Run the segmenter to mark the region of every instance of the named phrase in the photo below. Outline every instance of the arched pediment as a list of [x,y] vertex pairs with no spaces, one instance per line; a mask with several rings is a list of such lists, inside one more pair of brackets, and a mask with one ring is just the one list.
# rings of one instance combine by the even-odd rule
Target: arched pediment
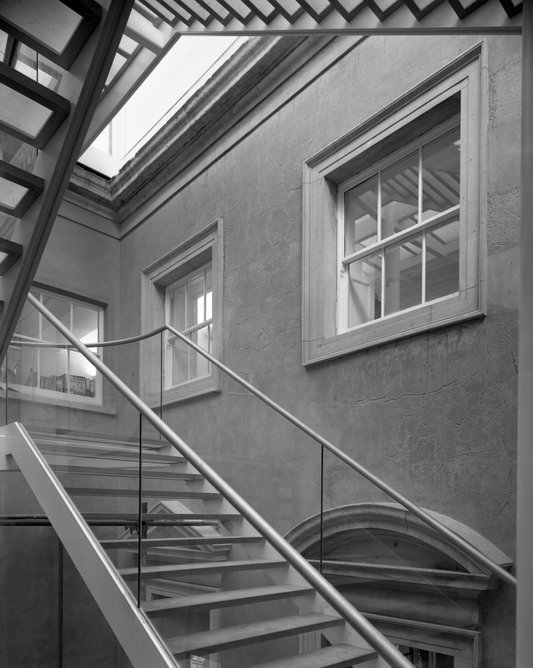
[[[461,572],[476,575],[486,575],[487,571],[467,555],[462,552],[448,539],[436,533],[431,527],[396,503],[360,503],[342,506],[325,511],[323,517],[323,558],[336,561],[359,562],[381,566],[392,566]],[[429,514],[467,541],[500,566],[509,567],[512,563],[511,559],[483,536],[466,525],[448,516],[428,510]],[[308,559],[318,559],[320,555],[320,515],[313,515],[293,528],[285,537]]]

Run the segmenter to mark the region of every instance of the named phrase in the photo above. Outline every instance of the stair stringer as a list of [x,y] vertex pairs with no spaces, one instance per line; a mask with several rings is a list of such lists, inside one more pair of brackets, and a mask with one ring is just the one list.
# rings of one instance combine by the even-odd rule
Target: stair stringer
[[111,561],[94,536],[33,441],[21,424],[14,423],[0,428],[0,454],[8,459],[12,456],[91,593],[132,664],[137,668],[179,668],[179,665],[169,652],[142,611],[138,608],[127,587],[116,571]]

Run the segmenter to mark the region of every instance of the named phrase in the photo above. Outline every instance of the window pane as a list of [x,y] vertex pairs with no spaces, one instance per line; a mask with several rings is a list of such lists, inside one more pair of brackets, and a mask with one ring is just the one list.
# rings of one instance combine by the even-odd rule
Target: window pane
[[73,302],[73,334],[84,343],[92,343],[98,341],[99,334],[98,331],[98,311],[93,308],[87,307]]
[[169,312],[169,324],[179,331],[186,329],[185,316],[186,290],[186,285],[182,285],[169,291]]
[[[48,296],[50,295],[42,294],[42,304],[54,315],[70,330],[71,328],[71,304],[69,300]],[[47,341],[65,343],[67,342],[54,326],[50,324],[46,318],[41,317],[42,327],[42,338]]]
[[418,222],[418,187],[419,171],[418,164],[420,152],[416,151],[383,171],[381,178],[381,191],[382,239],[410,227]]
[[39,351],[40,388],[45,389],[50,389],[61,392],[67,392],[68,383],[67,366],[67,358],[68,354],[66,349],[56,349],[44,348]]
[[395,244],[385,249],[385,311],[386,315],[412,307],[422,302],[422,235],[418,235],[400,244]]
[[76,351],[70,351],[70,382],[69,391],[73,394],[84,396],[95,397],[95,386],[96,370],[94,366],[87,361],[83,355]]
[[188,282],[187,287],[187,304],[186,327],[191,327],[205,321],[205,275],[203,272],[199,275],[198,275]]
[[382,258],[380,254],[375,254],[349,264],[348,287],[348,327],[350,328],[381,317],[381,284]]
[[35,308],[26,302],[24,306],[15,331],[22,336],[34,339],[39,339],[39,315]]
[[7,379],[10,384],[25,385],[33,387],[38,387],[38,357],[39,353],[37,348],[23,346],[11,345],[2,366],[1,373],[1,378],[4,382]]
[[[202,356],[191,349],[189,353],[189,378],[198,378],[209,374],[209,362]],[[191,336],[191,340],[209,353],[210,347],[211,329],[209,326],[196,331]]]
[[417,668],[454,668],[454,658],[453,656],[413,647],[400,645],[398,648],[403,655]]
[[430,301],[459,291],[459,220],[433,228],[426,232],[426,301]]
[[205,319],[208,320],[213,317],[212,308],[212,294],[213,290],[212,279],[212,269],[210,265],[206,270],[206,281],[205,288],[206,292],[205,299]]
[[422,153],[423,191],[422,220],[426,219],[459,204],[460,188],[460,131],[457,127],[451,132],[425,146]]
[[169,340],[168,347],[168,352],[170,360],[169,369],[170,373],[170,377],[166,377],[165,382],[165,387],[173,387],[189,380],[188,363],[189,353],[187,345],[178,339],[174,338]]
[[[202,268],[181,279],[181,283],[174,287],[166,288],[169,295],[168,307],[170,311],[170,322],[177,329],[181,331],[189,330],[188,336],[191,340],[207,350],[211,351],[212,325],[204,326],[205,322],[213,317],[213,305],[212,266],[210,262]],[[167,389],[202,376],[209,375],[210,369],[207,360],[179,340],[169,337],[167,351],[167,370],[165,378],[165,388]],[[201,325],[200,329],[190,333],[190,329]]]
[[345,192],[344,196],[345,216],[345,255],[348,255],[377,241],[377,205],[378,175]]

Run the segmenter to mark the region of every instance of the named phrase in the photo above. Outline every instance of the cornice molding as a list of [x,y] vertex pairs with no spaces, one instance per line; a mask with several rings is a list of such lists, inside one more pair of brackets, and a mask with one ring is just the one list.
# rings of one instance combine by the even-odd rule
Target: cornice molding
[[301,58],[321,49],[330,41],[332,37],[270,36],[250,39],[215,74],[121,170],[117,176],[107,179],[77,164],[72,177],[67,196],[77,203],[84,202],[89,208],[106,209],[120,223],[183,172],[242,119],[283,79],[292,71],[296,72]]

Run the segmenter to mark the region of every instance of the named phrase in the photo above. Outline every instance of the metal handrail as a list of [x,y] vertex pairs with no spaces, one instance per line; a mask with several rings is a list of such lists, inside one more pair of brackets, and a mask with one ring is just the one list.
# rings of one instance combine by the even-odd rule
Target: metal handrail
[[[165,324],[146,333],[112,341],[84,344],[87,348],[113,346],[141,341],[166,331],[170,332],[270,407],[306,434],[376,486],[432,528],[439,534],[445,537],[460,550],[508,584],[517,587],[517,580],[513,575],[493,561],[468,542],[382,480],[336,446],[269,397],[169,324]],[[35,305],[35,298],[30,295],[31,303]]]
[[[27,299],[133,406],[166,438],[168,442],[182,454],[222,495],[291,565],[299,574],[307,580],[332,608],[344,618],[392,668],[413,668],[413,666],[389,640],[381,633],[355,608],[292,546],[222,478],[112,371],[30,293]],[[171,328],[178,338],[182,338],[182,334]]]

